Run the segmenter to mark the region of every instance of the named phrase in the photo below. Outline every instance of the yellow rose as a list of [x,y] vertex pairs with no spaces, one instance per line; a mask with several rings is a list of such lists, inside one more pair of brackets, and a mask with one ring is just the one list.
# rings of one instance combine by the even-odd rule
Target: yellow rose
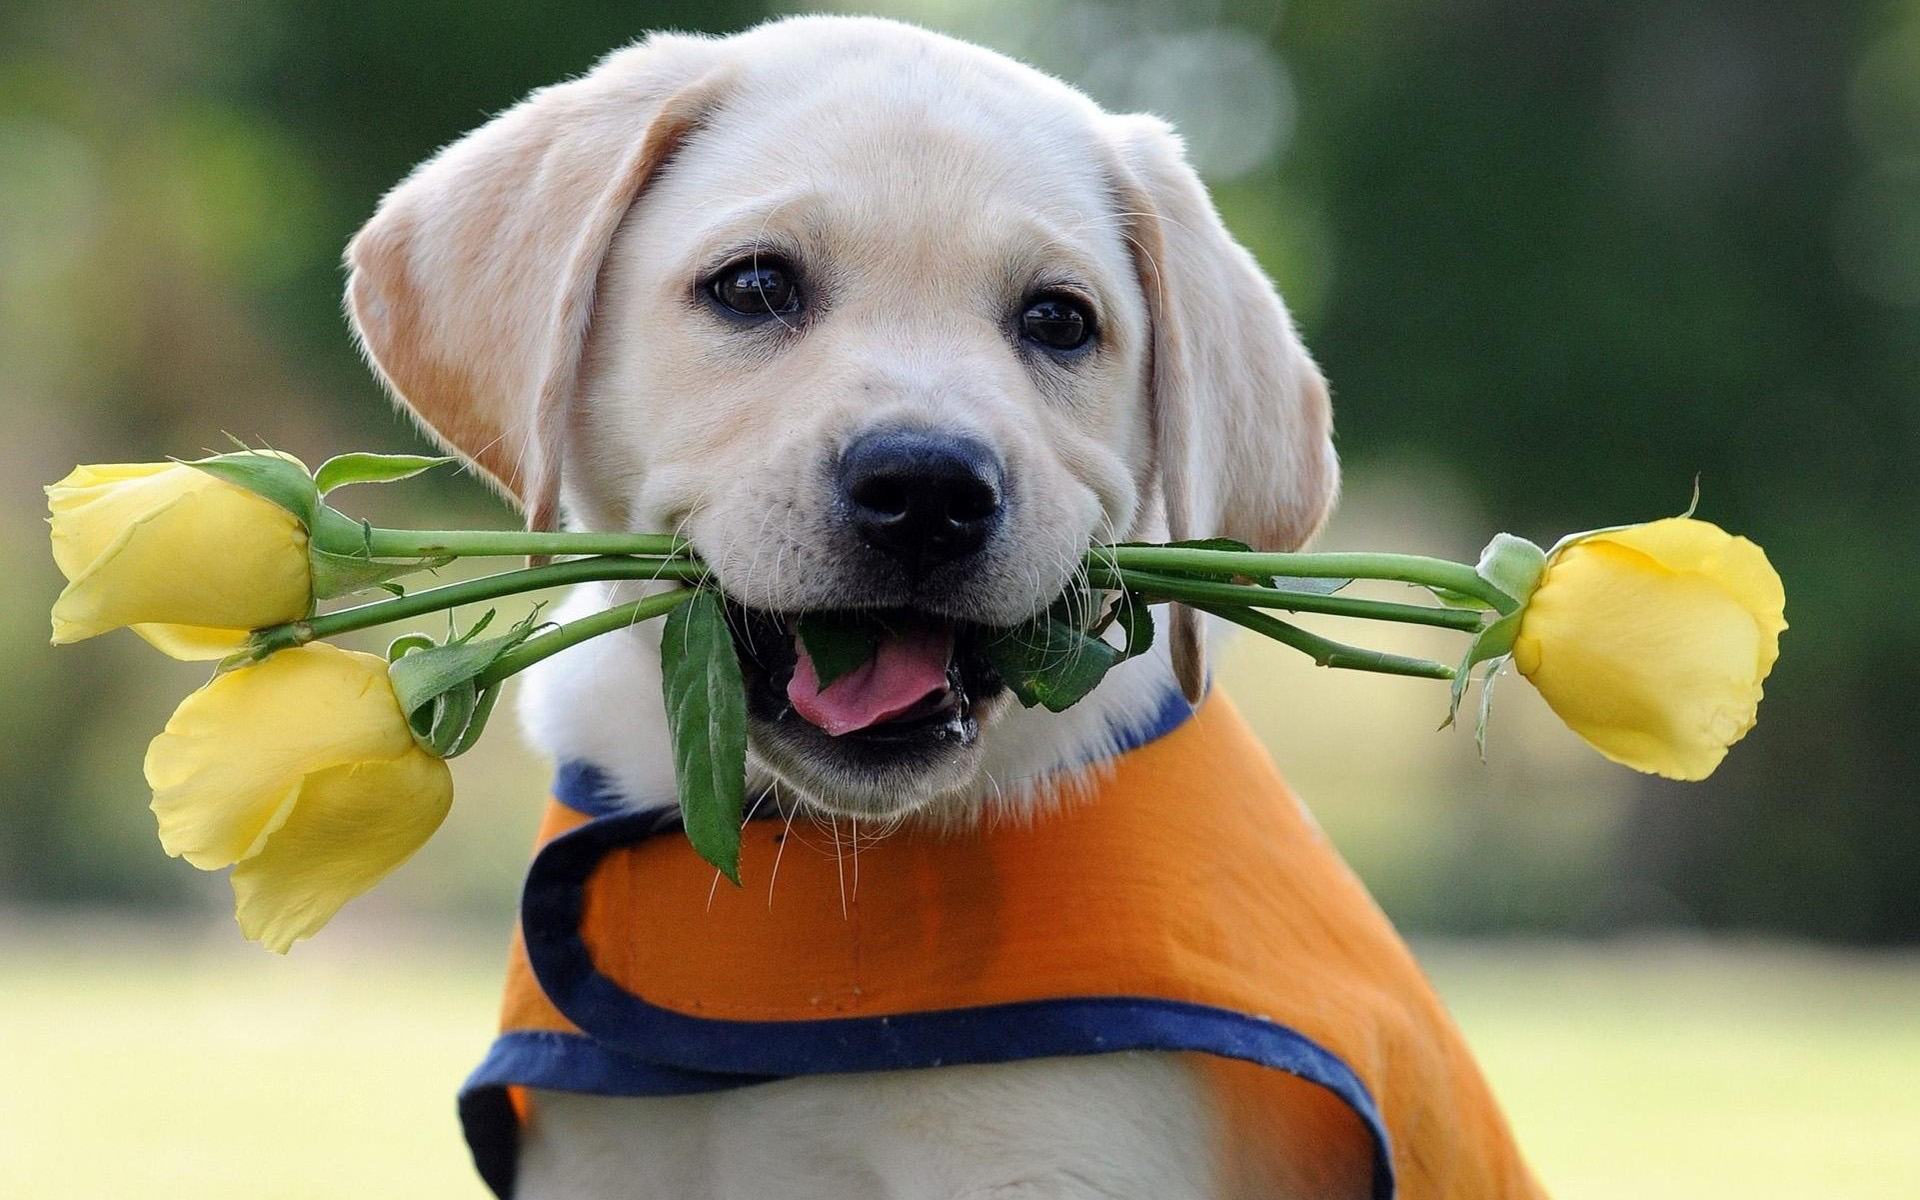
[[1779,634],[1785,629],[1783,584],[1759,546],[1698,519],[1674,518],[1577,537],[1557,548],[1523,613],[1513,648],[1513,661],[1570,727],[1605,756],[1636,769],[1686,781],[1704,779],[1754,723],[1763,682],[1777,658]]
[[168,853],[209,871],[236,864],[232,876],[238,922],[245,935],[280,953],[322,927],[347,901],[367,890],[407,860],[438,829],[452,802],[451,774],[445,762],[415,742],[380,657],[313,642],[219,676],[184,701],[146,753],[145,766],[162,844]]
[[53,556],[69,583],[53,606],[53,643],[73,643],[126,625],[167,654],[184,659],[218,658],[238,648],[250,630],[305,618],[313,606],[307,531],[292,513],[259,495],[188,465],[162,463],[82,466],[47,489]]

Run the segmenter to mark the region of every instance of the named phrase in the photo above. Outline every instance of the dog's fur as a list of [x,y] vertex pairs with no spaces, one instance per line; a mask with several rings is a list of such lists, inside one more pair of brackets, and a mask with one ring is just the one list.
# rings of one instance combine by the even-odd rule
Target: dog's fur
[[[776,22],[727,39],[658,35],[609,57],[585,77],[543,90],[432,158],[390,194],[350,247],[349,310],[370,361],[423,425],[519,501],[536,527],[684,531],[732,598],[761,609],[906,605],[955,619],[1007,625],[1039,611],[1070,584],[1084,548],[1101,540],[1229,535],[1263,548],[1293,549],[1319,527],[1338,485],[1326,390],[1271,285],[1221,224],[1171,130],[1154,117],[1108,115],[1071,87],[984,50],[888,21],[815,17]],[[1210,1197],[1239,1191],[1214,1169],[1213,1118],[1181,1059],[1134,1054],[794,1081],[708,1097],[627,1100],[541,1093],[532,1103],[519,1186],[524,1197]],[[754,776],[820,811],[871,820],[970,820],[1033,807],[1113,751],[1111,730],[1139,723],[1169,689],[1204,687],[1203,629],[1182,614],[1150,655],[1123,665],[1085,702],[1061,715],[1017,708],[1004,693],[981,705],[979,740],[905,769],[877,770],[785,744],[762,724],[751,730]],[[955,430],[990,446],[1006,464],[1007,519],[964,574],[917,588],[876,578],[832,501],[829,467],[852,437],[875,428]],[[530,676],[522,714],[537,743],[557,757],[597,763],[637,802],[673,803],[656,631],[645,626],[559,655]],[[809,303],[798,316],[743,327],[704,303],[699,281],[743,253],[798,263]],[[1099,336],[1083,354],[1049,355],[1010,334],[1024,297],[1066,287],[1091,303]],[[628,585],[590,585],[566,601],[561,619],[639,594]],[[1257,1195],[1305,1194],[1299,1181],[1264,1180]]]

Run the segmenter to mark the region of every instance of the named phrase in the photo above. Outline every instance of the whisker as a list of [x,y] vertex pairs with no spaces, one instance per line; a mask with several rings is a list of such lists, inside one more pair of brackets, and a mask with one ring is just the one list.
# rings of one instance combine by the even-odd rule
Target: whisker
[[[791,838],[793,823],[799,811],[798,805],[790,807],[776,853],[776,856],[770,873],[768,893],[768,909],[772,909],[774,892],[774,888],[786,847]],[[770,784],[769,792],[777,790],[777,784]]]
[[839,882],[840,899],[843,921],[849,919],[849,914],[842,848],[839,836],[838,821],[837,815],[833,820],[833,840],[836,862],[836,872]]
[[[759,268],[761,246],[765,240],[765,235],[773,217],[790,202],[784,199],[767,211],[763,220],[762,225],[755,239],[756,244],[752,254],[753,269],[757,272]],[[782,314],[771,313],[788,332],[796,332],[795,327],[786,320]]]

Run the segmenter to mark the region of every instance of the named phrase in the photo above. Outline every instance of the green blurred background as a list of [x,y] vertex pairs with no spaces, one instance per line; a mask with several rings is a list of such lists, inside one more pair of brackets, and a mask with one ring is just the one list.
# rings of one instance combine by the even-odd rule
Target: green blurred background
[[[1289,1],[893,0],[868,6],[1005,49],[1081,85],[1110,107],[1159,111],[1180,123],[1229,223],[1279,281],[1335,389],[1348,498],[1322,545],[1469,555],[1498,528],[1535,537],[1680,510],[1699,476],[1703,515],[1764,544],[1787,581],[1791,627],[1757,727],[1708,784],[1672,785],[1609,767],[1562,730],[1522,683],[1505,685],[1485,765],[1463,735],[1433,733],[1444,697],[1420,683],[1321,674],[1270,646],[1234,649],[1225,676],[1300,790],[1398,922],[1423,944],[1549,1182],[1564,1196],[1907,1196],[1920,1176],[1920,895],[1920,634],[1906,609],[1920,578],[1920,5],[1912,0],[1293,0]],[[358,361],[339,313],[339,250],[385,189],[440,144],[651,27],[734,29],[790,7],[741,1],[544,6],[493,0],[13,0],[0,8],[0,474],[0,558],[18,572],[0,599],[0,1053],[16,1070],[0,1097],[0,1195],[478,1195],[460,1160],[445,1096],[487,1035],[495,967],[546,768],[505,729],[457,766],[460,802],[440,838],[329,935],[280,962],[235,943],[224,885],[159,853],[138,768],[145,741],[201,674],[120,635],[53,652],[44,643],[58,577],[47,555],[40,488],[76,462],[141,460],[221,445],[227,432],[307,456],[417,444]],[[507,523],[512,516],[468,480],[451,478],[353,497],[359,512],[392,523]]]

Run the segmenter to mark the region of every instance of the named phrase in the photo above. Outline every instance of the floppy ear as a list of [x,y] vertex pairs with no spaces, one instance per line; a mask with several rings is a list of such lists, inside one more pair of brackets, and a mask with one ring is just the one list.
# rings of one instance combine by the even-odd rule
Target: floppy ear
[[[1296,550],[1316,533],[1337,495],[1339,471],[1331,439],[1331,408],[1324,379],[1305,350],[1275,289],[1249,253],[1226,230],[1171,128],[1153,116],[1114,117],[1119,164],[1114,188],[1127,224],[1151,324],[1151,417],[1158,483],[1171,539],[1230,537],[1262,550]],[[1203,628],[1199,614],[1175,604],[1170,635],[1175,670],[1188,697],[1197,701],[1207,682]]]
[[388,388],[433,438],[459,455],[524,509],[530,529],[556,524],[567,411],[575,391],[602,263],[621,221],[650,178],[717,102],[726,85],[717,42],[699,38],[657,35],[609,56],[582,78],[536,91],[515,107],[436,154],[390,192],[347,248],[347,308],[361,347]]

